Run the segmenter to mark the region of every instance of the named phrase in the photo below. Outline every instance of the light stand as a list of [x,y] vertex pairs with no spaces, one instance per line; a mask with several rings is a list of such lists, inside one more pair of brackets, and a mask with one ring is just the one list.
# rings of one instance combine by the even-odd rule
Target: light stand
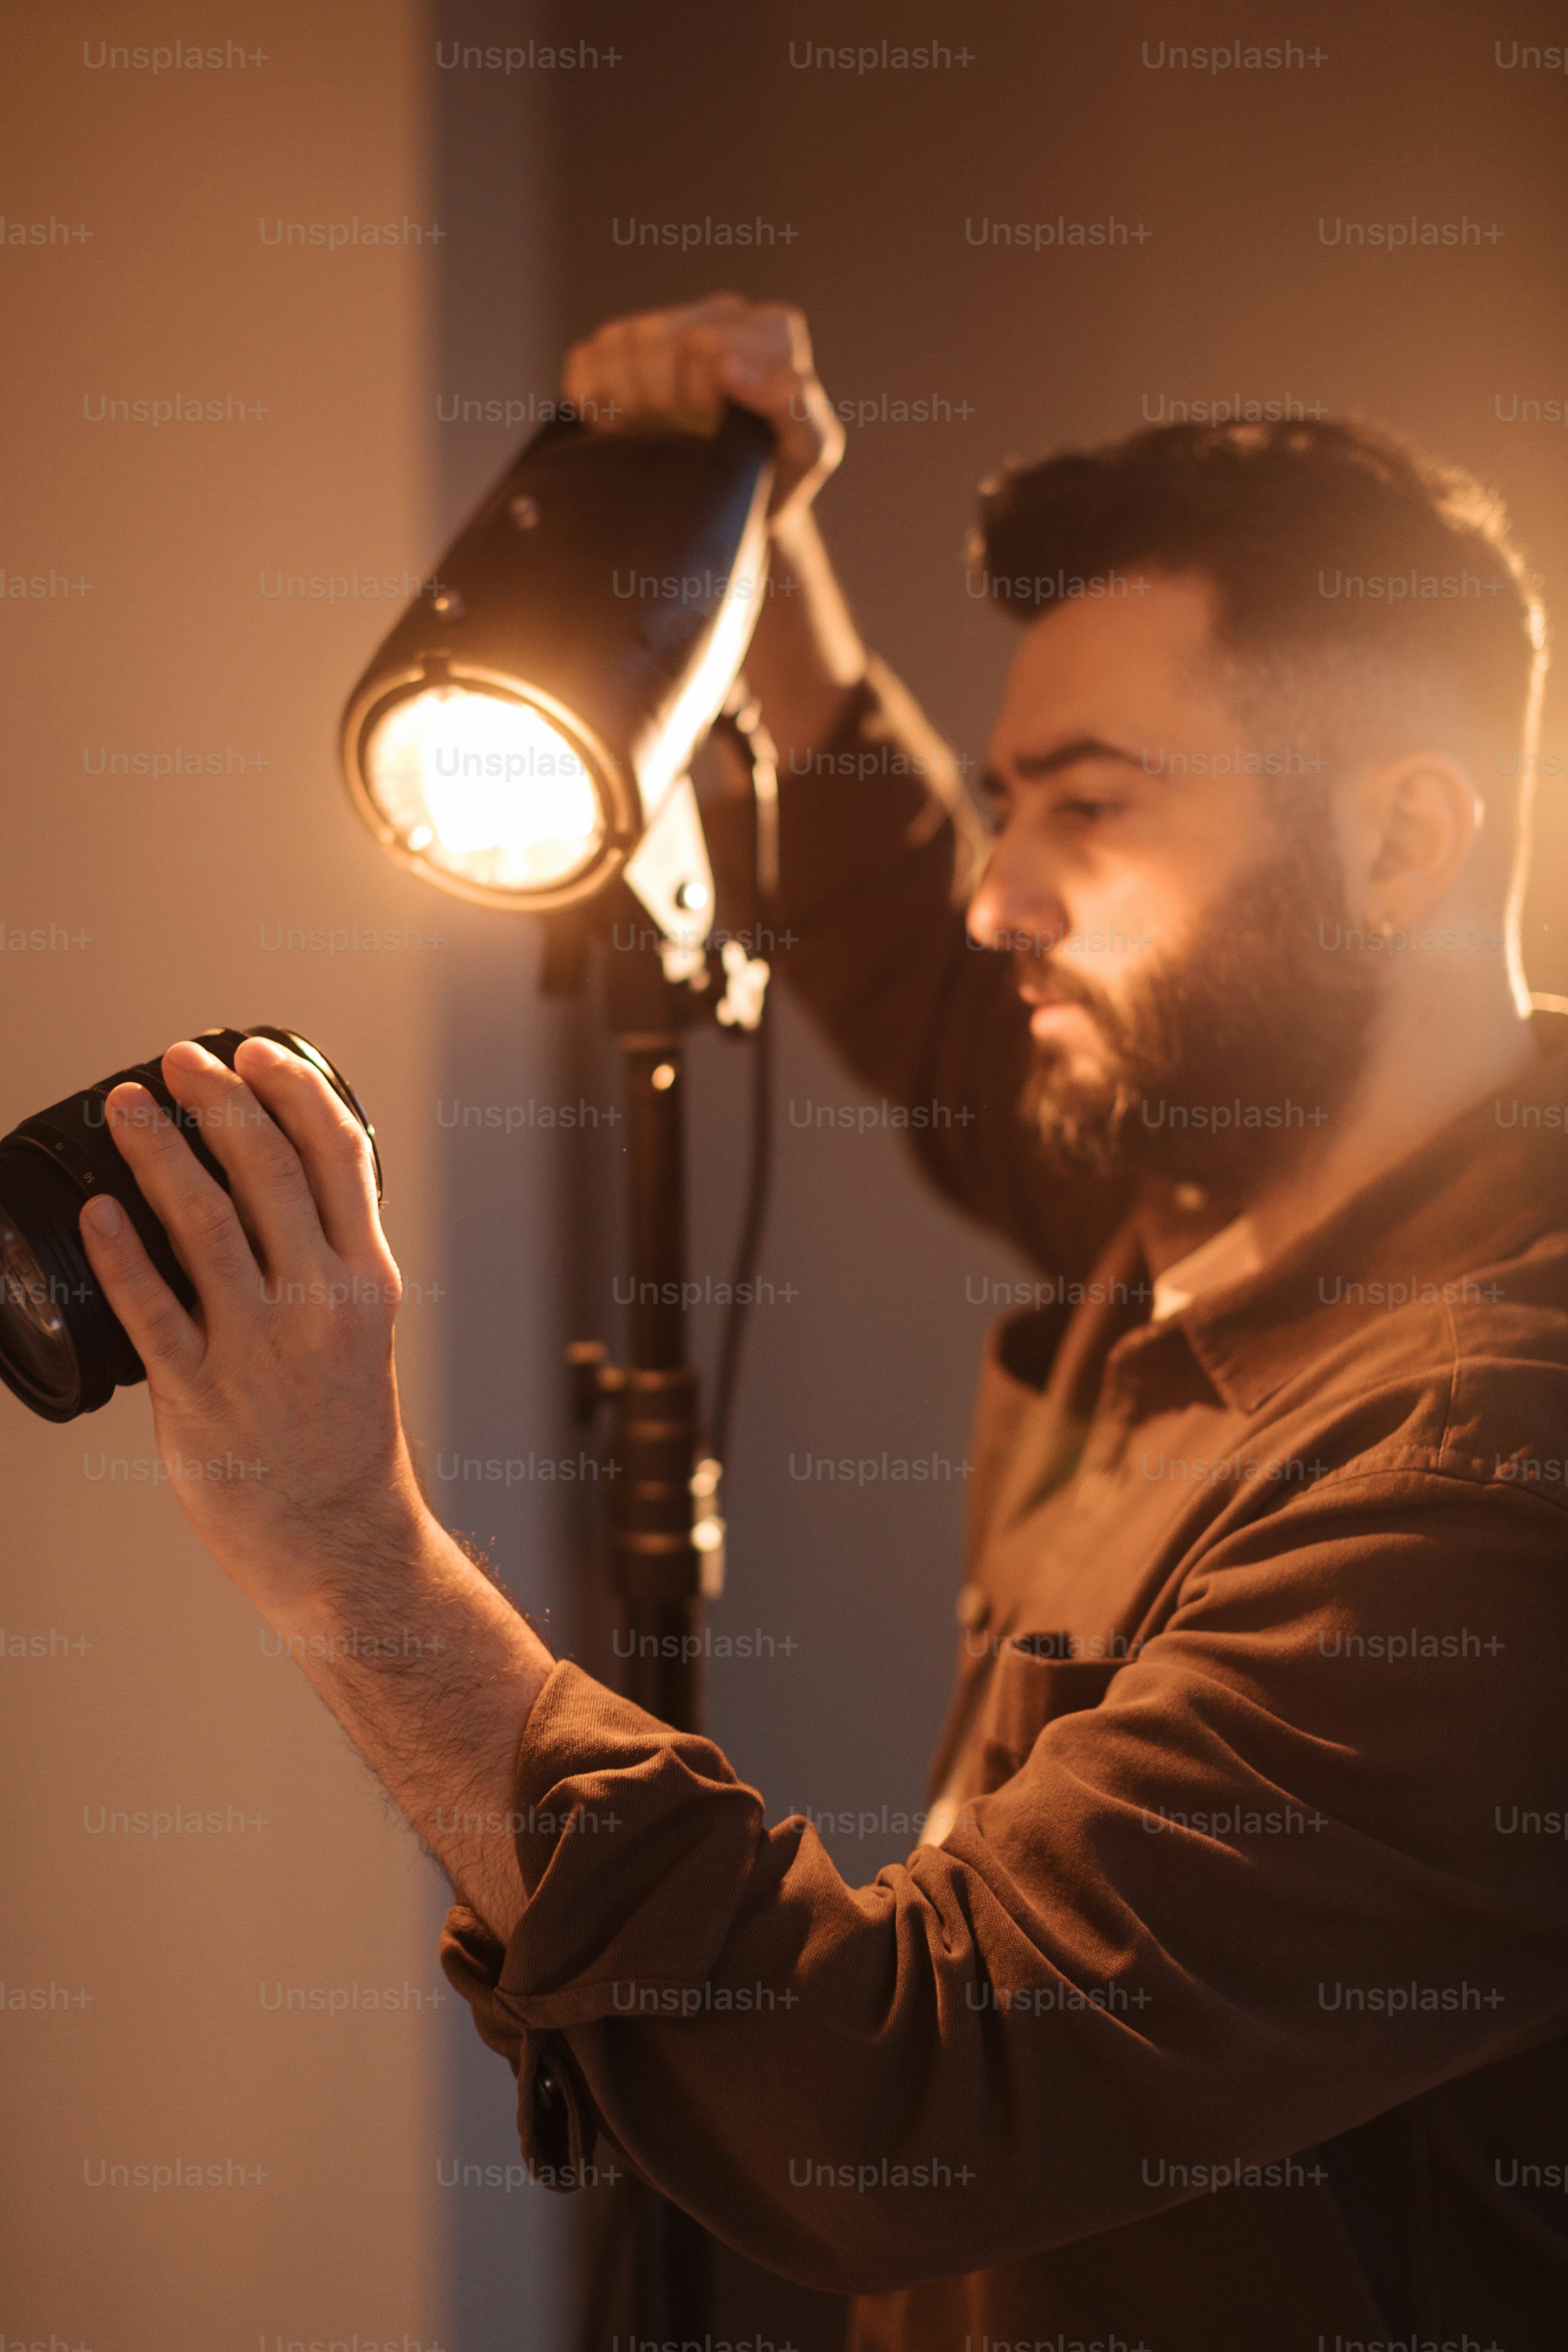
[[[730,982],[711,1011],[731,1034],[749,1035],[752,1063],[750,1170],[705,1452],[699,1382],[687,1350],[684,1031],[704,1016],[704,998],[667,982],[660,960],[645,948],[607,955],[607,1023],[623,1053],[628,1130],[627,1245],[632,1284],[626,1363],[615,1365],[596,1339],[569,1347],[575,1417],[585,1424],[606,1404],[612,1412],[611,1454],[626,1475],[611,1491],[609,1534],[613,1579],[629,1639],[622,1685],[626,1696],[676,1729],[703,1729],[702,1628],[704,1603],[723,1591],[725,1529],[718,1509],[748,1300],[760,1251],[766,1202],[771,1111],[767,968],[731,942],[707,976]],[[702,2342],[711,2334],[713,2241],[689,2215],[638,2182],[627,2182],[611,2210],[583,2352],[598,2352],[626,2244],[632,2243],[637,2323],[659,2328],[659,2341]],[[777,887],[776,771],[773,749],[743,683],[739,681],[717,726],[751,770],[754,832],[749,928],[754,941]],[[547,962],[547,984],[559,993],[583,985],[581,941]]]
[[[703,1609],[723,1591],[725,1528],[718,1509],[747,1297],[760,1247],[765,1203],[769,1108],[765,964],[732,951],[722,965],[731,985],[712,1009],[732,1034],[750,1034],[753,1059],[752,1162],[706,1452],[698,1375],[688,1360],[684,1031],[703,1016],[702,998],[668,982],[660,957],[644,947],[607,955],[607,1023],[622,1051],[628,1132],[627,1240],[631,1286],[626,1362],[615,1364],[599,1340],[574,1342],[568,1349],[574,1417],[586,1425],[606,1404],[613,1414],[609,1450],[623,1476],[611,1490],[608,1527],[613,1580],[628,1637],[622,1686],[626,1696],[674,1729],[703,1729]],[[642,2183],[627,2182],[611,2221],[601,2259],[605,2270],[584,2352],[598,2352],[599,2305],[612,2298],[623,2242],[633,2240],[637,2323],[658,2329],[658,2341],[703,2342],[711,2334],[713,2241],[691,2217]],[[756,834],[752,913],[761,915],[776,887],[776,782],[773,747],[742,684],[720,724],[751,767]],[[555,967],[553,990],[582,984],[581,954]]]
[[[612,1410],[610,1453],[621,1474],[610,1489],[609,1536],[612,1578],[629,1639],[622,1684],[626,1696],[676,1730],[702,1728],[701,1641],[705,1563],[722,1552],[699,1549],[693,1539],[700,1421],[698,1381],[687,1351],[684,1057],[680,1035],[659,996],[674,994],[649,950],[610,957],[610,1019],[622,1048],[628,1140],[627,1252],[632,1288],[626,1363],[612,1363],[598,1340],[574,1343],[568,1350],[575,1418],[589,1423],[605,1404]],[[687,2213],[641,2182],[628,2181],[619,2191],[602,2259],[613,2271],[626,2234],[632,2236],[636,2323],[662,2341],[703,2341],[711,2333],[712,2243]],[[663,1013],[664,1026],[619,1026],[630,1018]],[[713,1491],[718,1475],[705,1464]]]
[[[611,1454],[622,1476],[612,1490],[609,1528],[613,1584],[625,1610],[628,1632],[625,1694],[676,1730],[701,1729],[701,1685],[692,1637],[700,1636],[702,1601],[721,1590],[722,1531],[714,1514],[695,1507],[717,1496],[718,1464],[698,1456],[700,1429],[698,1379],[687,1352],[684,1058],[682,1035],[675,1026],[621,1026],[629,1008],[611,1006],[611,1022],[622,1048],[628,1137],[627,1256],[632,1290],[626,1361],[613,1364],[600,1341],[575,1342],[569,1351],[576,1418],[586,1423],[603,1403],[612,1410]],[[653,978],[659,992],[668,988],[656,966]]]

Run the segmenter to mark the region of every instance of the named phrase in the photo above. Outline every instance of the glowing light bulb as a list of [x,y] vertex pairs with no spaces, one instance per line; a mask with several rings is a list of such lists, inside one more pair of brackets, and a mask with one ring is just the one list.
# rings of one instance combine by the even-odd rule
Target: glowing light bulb
[[394,705],[375,727],[365,748],[363,773],[374,802],[396,837],[431,868],[489,888],[527,895],[560,887],[595,859],[605,842],[605,816],[599,791],[578,750],[542,713],[523,703],[451,685],[429,688]]

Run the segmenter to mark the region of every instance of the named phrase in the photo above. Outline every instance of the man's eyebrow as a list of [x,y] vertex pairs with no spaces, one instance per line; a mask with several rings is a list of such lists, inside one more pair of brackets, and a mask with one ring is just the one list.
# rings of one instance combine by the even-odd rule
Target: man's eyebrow
[[1047,751],[1020,753],[1011,762],[1013,770],[1021,779],[1039,781],[1079,762],[1097,760],[1140,767],[1140,757],[1127,749],[1090,736],[1073,739]]

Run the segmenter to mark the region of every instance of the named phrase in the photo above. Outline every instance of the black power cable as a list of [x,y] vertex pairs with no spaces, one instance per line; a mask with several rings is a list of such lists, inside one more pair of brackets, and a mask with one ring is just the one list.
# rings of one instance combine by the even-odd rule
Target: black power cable
[[773,1029],[771,982],[755,1030],[751,1034],[752,1088],[749,1126],[750,1142],[746,1196],[715,1380],[710,1426],[711,1450],[721,1466],[726,1465],[732,1412],[771,1195],[773,1123]]

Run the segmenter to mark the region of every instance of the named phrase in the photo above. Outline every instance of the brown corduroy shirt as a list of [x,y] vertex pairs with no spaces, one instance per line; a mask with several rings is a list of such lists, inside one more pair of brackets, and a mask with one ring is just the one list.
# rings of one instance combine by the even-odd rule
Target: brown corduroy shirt
[[1532,1079],[1472,1110],[1261,1271],[1155,1326],[1124,1196],[1046,1178],[1014,1113],[1029,1041],[1003,961],[967,949],[951,885],[963,822],[945,755],[898,685],[881,672],[818,772],[784,782],[787,970],[855,1067],[880,1093],[969,1104],[980,1116],[923,1139],[931,1177],[1040,1265],[1044,1302],[996,1335],[984,1371],[955,1696],[931,1780],[959,1801],[947,1837],[853,1888],[799,1817],[774,1825],[710,1742],[671,1732],[567,1664],[545,1684],[522,1737],[515,1794],[528,1912],[505,1949],[461,1906],[450,1914],[443,1959],[487,2040],[518,2070],[522,2147],[545,2179],[573,2181],[595,2137],[752,2259],[816,2285],[854,2293],[859,2352],[976,2352],[1019,2344],[1186,2352],[1304,2352],[1385,2344],[1542,2352],[1568,2341],[1568,1795],[1563,1701],[1568,1601],[1568,1022],[1548,1015]]

